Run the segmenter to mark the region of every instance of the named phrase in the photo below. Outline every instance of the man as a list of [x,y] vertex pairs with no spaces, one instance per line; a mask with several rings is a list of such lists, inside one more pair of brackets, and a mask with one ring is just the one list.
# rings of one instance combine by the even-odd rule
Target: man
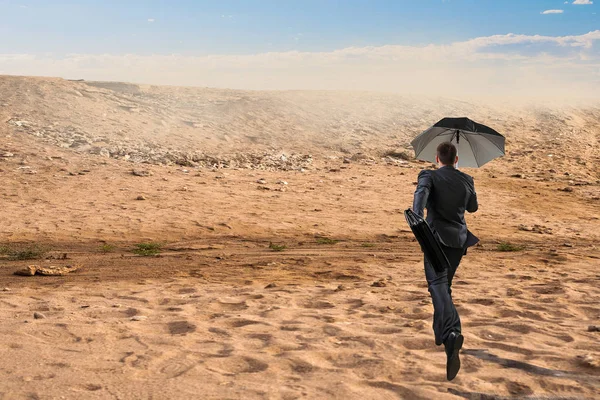
[[454,379],[460,368],[459,352],[463,344],[464,339],[461,333],[460,319],[451,297],[451,288],[452,280],[460,262],[468,247],[477,243],[478,239],[468,231],[464,217],[465,210],[469,212],[477,211],[478,205],[472,177],[454,168],[458,161],[456,146],[448,142],[438,145],[436,160],[441,167],[436,170],[424,170],[419,173],[417,188],[414,195],[413,211],[423,217],[423,209],[427,208],[427,220],[449,261],[450,269],[438,274],[426,257],[424,261],[426,277],[434,308],[433,325],[436,345],[444,344],[447,356],[447,380]]

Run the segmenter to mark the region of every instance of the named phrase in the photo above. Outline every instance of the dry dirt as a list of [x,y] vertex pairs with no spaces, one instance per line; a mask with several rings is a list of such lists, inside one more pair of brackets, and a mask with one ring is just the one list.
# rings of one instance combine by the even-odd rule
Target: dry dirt
[[[448,99],[418,99],[369,93],[251,92],[157,87],[0,76],[0,335],[0,399],[388,399],[594,399],[600,391],[600,311],[600,158],[600,107],[596,105],[487,105]],[[470,250],[457,272],[453,294],[462,319],[465,338],[461,372],[453,382],[446,382],[444,349],[435,346],[431,328],[432,308],[424,277],[420,251],[401,214],[411,204],[417,173],[431,164],[381,156],[390,149],[410,154],[409,139],[445,115],[467,115],[507,135],[507,156],[476,170],[464,170],[475,178],[481,210],[467,217],[471,230],[481,238],[481,244]],[[12,274],[30,265],[80,268],[63,276],[17,276]],[[157,255],[135,255],[136,244],[156,243]],[[519,251],[499,252],[501,243],[511,243]]]

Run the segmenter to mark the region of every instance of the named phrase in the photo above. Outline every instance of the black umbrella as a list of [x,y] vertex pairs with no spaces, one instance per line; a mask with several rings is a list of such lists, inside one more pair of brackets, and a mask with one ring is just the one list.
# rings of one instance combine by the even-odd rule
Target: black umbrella
[[415,151],[416,158],[436,163],[437,146],[443,142],[451,142],[456,146],[459,157],[459,163],[461,167],[480,167],[488,162],[505,154],[505,138],[495,130],[487,126],[473,121],[468,118],[444,118],[415,138],[411,143]]

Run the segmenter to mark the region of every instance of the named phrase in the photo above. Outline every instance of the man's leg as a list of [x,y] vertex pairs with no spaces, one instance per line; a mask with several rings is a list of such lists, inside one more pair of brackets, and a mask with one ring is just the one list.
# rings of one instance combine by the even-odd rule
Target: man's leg
[[[448,271],[437,273],[426,257],[424,261],[426,278],[434,309],[433,324],[436,345],[442,345],[452,331],[458,327],[460,333],[460,319],[452,301],[449,289]],[[454,271],[452,271],[452,276],[454,275]]]
[[[452,297],[452,284],[454,276],[462,258],[464,254],[464,249],[451,248],[443,246],[442,248],[447,257],[450,264],[450,269],[448,272],[448,291],[450,298],[450,300],[453,304]],[[457,317],[451,329],[453,331],[460,333],[461,329],[460,319],[457,312]]]

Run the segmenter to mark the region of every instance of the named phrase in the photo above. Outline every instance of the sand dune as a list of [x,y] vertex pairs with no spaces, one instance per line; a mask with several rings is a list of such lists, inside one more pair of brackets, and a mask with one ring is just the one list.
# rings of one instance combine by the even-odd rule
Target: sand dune
[[[0,176],[2,180],[0,239],[0,356],[0,398],[237,399],[353,398],[374,399],[594,399],[600,391],[599,301],[600,183],[598,150],[600,110],[597,106],[516,106],[362,93],[306,92],[248,92],[76,82],[52,79],[0,77]],[[464,326],[463,370],[452,383],[446,382],[444,349],[435,346],[431,326],[432,308],[422,269],[421,255],[401,214],[410,204],[418,171],[428,163],[382,156],[387,150],[408,151],[409,138],[442,116],[456,113],[489,123],[507,136],[507,156],[469,174],[474,176],[481,206],[467,221],[483,242],[468,254],[456,275],[454,295]],[[15,276],[12,272],[29,265],[83,265],[67,276]],[[160,243],[159,255],[141,256],[133,253],[137,243]],[[242,154],[269,154],[245,165],[231,161]],[[497,248],[506,241],[521,250],[504,253]],[[203,163],[209,158],[229,164],[213,169]],[[194,162],[186,153],[204,154]],[[313,156],[290,161],[292,154]]]

